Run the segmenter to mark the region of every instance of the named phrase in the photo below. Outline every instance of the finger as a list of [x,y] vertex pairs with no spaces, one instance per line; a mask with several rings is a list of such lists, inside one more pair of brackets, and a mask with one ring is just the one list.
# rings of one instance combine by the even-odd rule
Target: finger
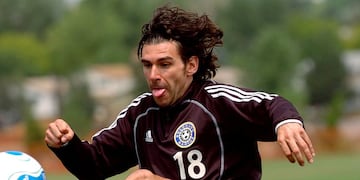
[[56,122],[57,129],[58,129],[61,134],[61,136],[59,138],[62,144],[66,143],[72,139],[74,134],[72,130],[68,124],[63,120],[62,119],[58,119]]
[[63,134],[60,131],[58,127],[55,122],[51,123],[50,123],[47,130],[47,134],[52,137],[57,139],[60,140],[60,138],[61,138]]
[[299,147],[296,141],[294,140],[290,141],[289,140],[288,144],[290,148],[293,155],[300,166],[303,166],[305,162],[304,161],[303,156]]
[[127,180],[141,180],[148,179],[154,175],[151,171],[144,169],[139,169],[135,171],[129,175],[126,179]]
[[53,134],[50,129],[47,129],[45,133],[45,142],[51,147],[58,147],[62,144],[61,143],[60,139]]
[[54,147],[59,147],[71,140],[74,135],[70,127],[65,121],[61,119],[58,119],[51,123],[50,123],[46,132],[46,136],[45,140],[48,144],[49,146]]
[[300,138],[302,139],[298,140],[299,144],[298,142],[299,145],[302,149],[306,158],[309,163],[313,163],[315,154],[315,151],[313,146],[309,137],[306,133],[303,133]]
[[70,128],[68,124],[63,120],[62,119],[58,119],[54,122],[58,130],[63,134],[65,134],[69,132],[69,128]]
[[291,163],[294,163],[295,161],[295,160],[289,147],[286,141],[281,139],[280,140],[279,138],[278,143],[280,146],[284,154]]
[[314,146],[313,146],[309,136],[305,133],[303,133],[302,136],[305,141],[307,144],[309,148],[312,155],[313,156],[315,156],[316,152],[315,154],[315,150]]
[[61,144],[63,145],[69,142],[72,138],[73,137],[68,134],[64,134],[61,138],[60,141],[61,139]]

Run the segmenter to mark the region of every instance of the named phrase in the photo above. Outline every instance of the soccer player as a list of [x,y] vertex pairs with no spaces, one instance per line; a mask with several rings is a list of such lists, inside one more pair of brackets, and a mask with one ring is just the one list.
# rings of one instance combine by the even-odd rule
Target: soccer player
[[120,112],[113,123],[108,127],[101,130],[94,135],[91,142],[82,141],[64,120],[58,119],[49,124],[45,137],[46,143],[62,162],[67,169],[79,179],[103,179],[125,171],[131,167],[138,165],[139,169],[129,175],[128,179],[236,179],[256,180],[261,179],[261,161],[256,141],[277,141],[285,155],[291,162],[298,162],[302,167],[306,160],[312,164],[315,153],[312,143],[303,127],[303,120],[295,108],[290,102],[278,95],[261,92],[216,82],[212,79],[216,74],[218,57],[213,52],[214,47],[222,45],[223,31],[205,15],[199,15],[176,7],[164,6],[157,9],[152,19],[142,27],[142,37],[138,45],[138,57],[142,64],[143,70],[150,92],[139,95],[125,109]]

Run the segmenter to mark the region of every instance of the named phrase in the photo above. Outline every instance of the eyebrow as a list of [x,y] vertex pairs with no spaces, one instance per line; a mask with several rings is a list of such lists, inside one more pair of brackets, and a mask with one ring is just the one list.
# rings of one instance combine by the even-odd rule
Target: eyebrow
[[[156,59],[156,62],[169,61],[167,60],[173,61],[174,59],[173,58],[169,56],[166,56],[158,59]],[[141,59],[141,62],[150,62],[150,60],[145,59]]]

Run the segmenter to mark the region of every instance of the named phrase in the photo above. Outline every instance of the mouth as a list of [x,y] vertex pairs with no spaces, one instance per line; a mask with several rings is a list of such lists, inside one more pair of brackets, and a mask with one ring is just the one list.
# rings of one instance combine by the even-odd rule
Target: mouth
[[163,88],[153,88],[152,91],[152,95],[155,97],[160,97],[164,95],[165,91],[165,89]]

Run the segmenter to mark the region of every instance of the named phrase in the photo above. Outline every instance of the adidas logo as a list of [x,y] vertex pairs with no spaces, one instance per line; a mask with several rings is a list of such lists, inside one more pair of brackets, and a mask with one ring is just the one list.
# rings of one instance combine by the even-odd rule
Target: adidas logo
[[145,136],[145,142],[153,142],[153,140],[151,130],[147,130]]

